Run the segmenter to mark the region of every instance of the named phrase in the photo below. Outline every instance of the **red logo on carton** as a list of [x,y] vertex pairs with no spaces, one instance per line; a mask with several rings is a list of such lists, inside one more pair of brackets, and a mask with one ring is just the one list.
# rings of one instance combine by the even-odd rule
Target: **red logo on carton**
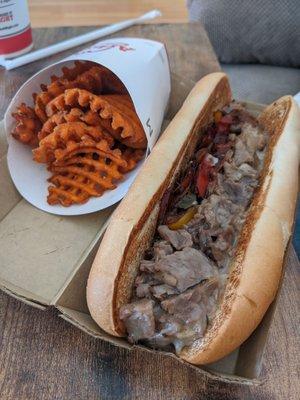
[[98,43],[100,44],[95,44],[95,45],[88,49],[85,49],[79,52],[78,54],[92,53],[96,52],[100,52],[116,48],[120,51],[125,52],[130,51],[134,51],[135,49],[131,47],[126,43]]

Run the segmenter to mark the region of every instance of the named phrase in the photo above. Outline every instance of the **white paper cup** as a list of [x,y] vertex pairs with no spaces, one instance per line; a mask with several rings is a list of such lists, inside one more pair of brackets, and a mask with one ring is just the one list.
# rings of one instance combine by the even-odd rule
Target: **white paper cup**
[[16,123],[10,114],[23,102],[32,107],[33,103],[32,94],[40,91],[40,84],[49,84],[51,75],[60,75],[62,66],[72,66],[75,60],[89,60],[104,66],[108,68],[118,76],[128,90],[148,140],[148,146],[147,155],[151,151],[159,136],[170,93],[170,71],[166,50],[163,44],[155,41],[135,38],[117,38],[99,42],[93,46],[69,57],[40,71],[23,84],[10,103],[4,118],[9,147],[7,157],[9,170],[13,181],[17,189],[26,200],[41,210],[60,215],[79,215],[98,211],[114,204],[123,198],[137,174],[142,162],[132,171],[125,175],[124,180],[118,183],[116,189],[107,191],[100,197],[92,198],[84,205],[74,205],[67,207],[56,205],[52,206],[47,203],[47,198],[49,182],[46,181],[50,176],[45,164],[39,164],[33,161],[31,149],[14,139],[11,135]]

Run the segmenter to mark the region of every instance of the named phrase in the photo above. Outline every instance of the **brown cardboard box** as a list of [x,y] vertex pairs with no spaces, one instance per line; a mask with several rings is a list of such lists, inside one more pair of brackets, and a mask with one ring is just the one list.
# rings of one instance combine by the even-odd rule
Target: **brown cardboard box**
[[[93,259],[109,218],[115,207],[91,214],[72,217],[62,217],[46,213],[35,208],[22,198],[16,190],[12,182],[7,168],[6,159],[7,146],[3,123],[0,126],[0,283],[1,289],[22,301],[35,307],[42,308],[53,305],[58,310],[60,316],[88,334],[122,347],[133,349],[125,340],[108,335],[96,325],[89,314],[86,302],[86,282]],[[259,384],[263,353],[276,304],[276,300],[269,309],[260,325],[245,343],[241,347],[219,362],[203,367],[189,366],[201,374],[208,375],[222,381],[238,382],[246,384]],[[262,109],[262,105],[248,104],[248,109],[256,115]],[[173,357],[176,361],[185,363],[172,354],[163,353],[167,357]],[[152,351],[141,346],[136,346],[145,351]]]

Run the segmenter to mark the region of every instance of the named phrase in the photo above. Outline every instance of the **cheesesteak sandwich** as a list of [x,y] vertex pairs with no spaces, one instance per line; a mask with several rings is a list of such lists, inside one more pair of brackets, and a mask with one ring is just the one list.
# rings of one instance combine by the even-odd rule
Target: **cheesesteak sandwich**
[[175,351],[178,356],[193,364],[207,364],[222,358],[241,344],[255,329],[275,296],[281,276],[284,253],[291,234],[297,194],[300,127],[300,113],[292,97],[283,97],[264,109],[257,119],[241,104],[232,101],[229,84],[225,73],[213,73],[198,82],[150,155],[130,190],[113,215],[102,241],[90,273],[87,289],[87,301],[92,316],[102,329],[115,336],[126,336],[131,343],[141,343],[156,349]]

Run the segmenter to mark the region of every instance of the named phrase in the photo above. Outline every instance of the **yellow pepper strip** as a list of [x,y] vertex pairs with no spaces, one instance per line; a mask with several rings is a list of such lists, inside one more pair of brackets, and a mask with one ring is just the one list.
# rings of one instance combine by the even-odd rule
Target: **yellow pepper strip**
[[214,114],[214,122],[217,123],[220,121],[223,116],[222,112],[219,110],[217,111],[215,111]]
[[191,207],[177,220],[175,222],[168,224],[168,227],[172,230],[177,230],[182,228],[193,218],[197,211],[197,208],[195,207]]

